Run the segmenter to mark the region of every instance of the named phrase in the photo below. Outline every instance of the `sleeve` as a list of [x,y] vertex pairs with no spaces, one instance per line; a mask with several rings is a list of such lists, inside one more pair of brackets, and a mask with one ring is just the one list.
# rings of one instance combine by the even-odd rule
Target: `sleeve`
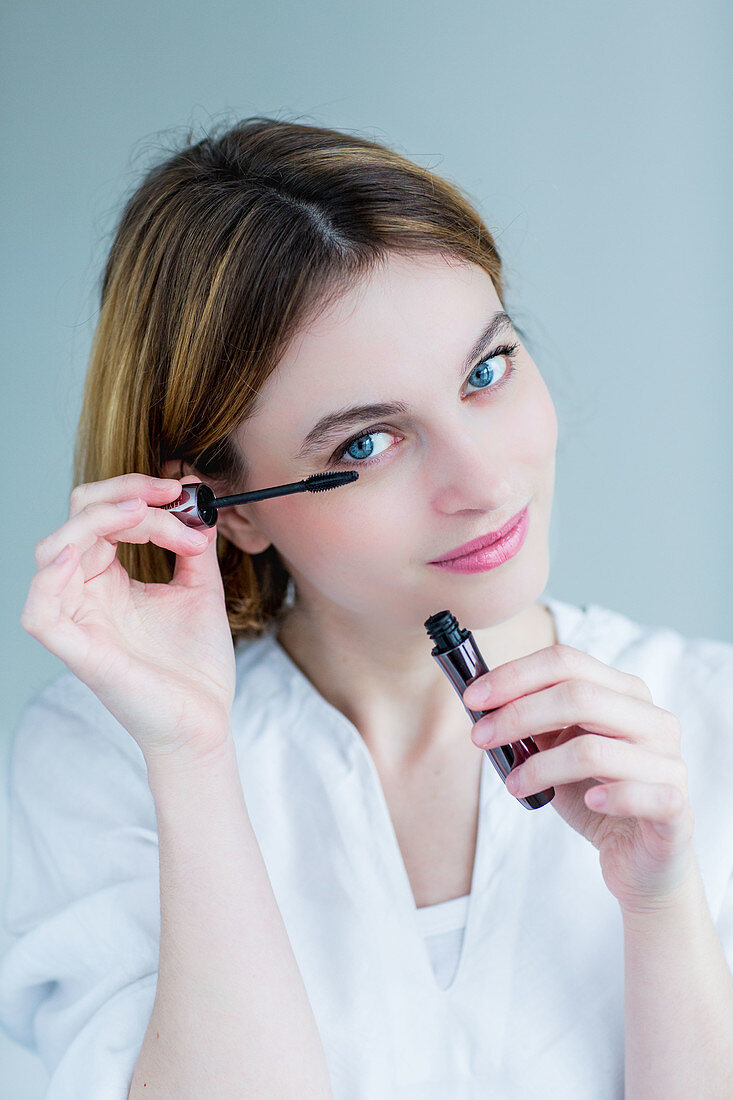
[[678,695],[670,709],[682,718],[682,756],[688,766],[688,782],[695,818],[694,841],[706,894],[715,926],[728,966],[733,974],[733,801],[730,796],[730,778],[733,770],[733,644],[715,639],[696,637],[688,640],[683,660],[675,670]]
[[724,896],[722,906],[715,924],[725,957],[733,975],[733,873],[732,871]]
[[0,962],[0,1025],[12,1039],[39,1055],[50,1078],[45,1100],[126,1100],[155,998],[159,952],[160,906],[156,818],[143,754],[136,742],[83,683],[68,673],[41,690],[25,708],[14,736],[10,756],[8,798],[8,875],[3,924],[14,940]]

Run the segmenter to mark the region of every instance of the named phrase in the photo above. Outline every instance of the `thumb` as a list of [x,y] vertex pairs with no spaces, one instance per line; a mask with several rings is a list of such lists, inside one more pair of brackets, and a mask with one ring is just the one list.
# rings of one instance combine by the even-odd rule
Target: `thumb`
[[195,548],[185,554],[177,555],[171,583],[187,588],[204,587],[218,589],[223,595],[223,584],[217,554],[217,529],[215,524],[213,528],[202,529],[201,533],[205,535],[207,540],[202,549]]

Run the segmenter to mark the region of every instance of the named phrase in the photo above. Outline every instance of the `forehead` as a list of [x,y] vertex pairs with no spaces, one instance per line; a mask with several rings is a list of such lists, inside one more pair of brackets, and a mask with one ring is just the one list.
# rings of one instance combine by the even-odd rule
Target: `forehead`
[[392,256],[348,291],[298,333],[260,392],[257,412],[238,434],[242,446],[269,447],[273,431],[303,436],[313,420],[331,408],[358,402],[366,403],[406,398],[401,378],[411,377],[417,361],[454,362],[459,365],[480,328],[494,312],[503,308],[489,275],[481,267],[440,256]]
[[489,275],[480,267],[440,256],[414,257],[391,256],[386,262],[348,291],[332,306],[299,332],[283,356],[263,391],[263,398],[267,405],[267,389],[307,383],[311,390],[337,385],[339,377],[356,374],[367,368],[376,380],[381,368],[399,362],[423,348],[442,356],[461,348],[464,354],[468,342],[479,324],[502,305]]

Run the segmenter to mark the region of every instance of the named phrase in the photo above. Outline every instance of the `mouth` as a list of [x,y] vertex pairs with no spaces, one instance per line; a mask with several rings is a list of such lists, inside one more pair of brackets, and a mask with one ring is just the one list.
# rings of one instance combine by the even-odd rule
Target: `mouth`
[[525,515],[528,505],[523,510],[515,515],[500,528],[452,550],[439,559],[432,560],[427,564],[440,564],[456,560],[471,555],[500,541],[508,535],[518,524]]

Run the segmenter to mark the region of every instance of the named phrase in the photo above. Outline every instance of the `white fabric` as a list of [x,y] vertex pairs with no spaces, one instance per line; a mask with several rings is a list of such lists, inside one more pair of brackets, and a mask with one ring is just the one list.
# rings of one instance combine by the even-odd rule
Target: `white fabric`
[[417,912],[418,925],[425,940],[428,953],[438,986],[442,989],[446,989],[455,975],[462,946],[470,894],[430,906],[418,907]]
[[[618,904],[603,882],[597,851],[548,805],[531,812],[510,795],[483,754],[477,850],[457,971],[444,990],[436,980],[418,913],[374,763],[354,725],[316,691],[271,633],[236,646],[238,684],[231,720],[246,803],[322,1036],[337,1100],[512,1100],[533,1095],[552,1100],[622,1100],[624,1053],[622,926]],[[0,1023],[12,1038],[38,1052],[52,1078],[45,1100],[125,1100],[154,1000],[160,939],[156,820],[141,749],[86,686],[66,671],[31,700],[15,733],[10,774],[10,860],[4,924],[16,939],[0,966]],[[596,605],[582,608],[545,597],[561,641],[644,679],[657,704],[679,717],[695,823],[694,842],[709,905],[730,966],[733,961],[733,645],[641,624]]]

